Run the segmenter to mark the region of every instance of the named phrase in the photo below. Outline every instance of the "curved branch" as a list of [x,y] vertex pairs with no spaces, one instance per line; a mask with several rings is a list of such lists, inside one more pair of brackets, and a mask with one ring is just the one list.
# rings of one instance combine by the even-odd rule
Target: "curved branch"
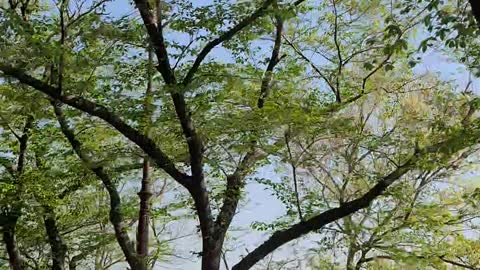
[[383,193],[388,187],[412,168],[415,163],[416,158],[414,156],[394,171],[382,179],[371,189],[367,193],[361,197],[343,204],[342,206],[328,210],[312,218],[294,225],[288,229],[276,232],[266,241],[246,256],[237,264],[231,270],[244,270],[249,269],[255,264],[276,249],[290,241],[298,238],[312,231],[320,229],[324,226],[332,222],[349,215],[359,210],[367,207],[372,201]]
[[[161,19],[158,15],[158,19],[151,11],[153,9],[147,0],[135,0],[136,7],[139,11],[150,38],[151,43],[157,56],[159,63],[157,67],[158,70],[161,74],[164,80],[167,85],[172,85],[176,84],[176,79],[173,71],[170,65],[169,60],[168,53],[165,44],[163,33],[163,28],[161,24]],[[159,10],[158,10],[157,14],[161,14]]]
[[120,195],[119,194],[112,180],[103,167],[94,165],[82,148],[82,144],[75,136],[73,131],[69,128],[61,108],[53,101],[52,103],[57,120],[60,125],[60,129],[81,161],[101,180],[109,195],[110,199],[110,221],[114,228],[116,238],[130,267],[133,269],[142,269],[141,260],[136,256],[135,247],[133,243],[130,239],[126,228],[123,219]]
[[[263,78],[260,90],[260,95],[258,101],[257,107],[262,108],[265,100],[268,96],[270,88],[271,81],[273,76],[273,70],[280,60],[281,60],[280,55],[280,51],[282,38],[283,26],[283,20],[281,16],[277,14],[275,17],[276,22],[275,23],[276,30],[275,41],[270,59]],[[275,2],[274,6],[277,12],[279,11]]]
[[257,19],[265,14],[268,8],[275,0],[266,0],[256,11],[233,27],[229,30],[225,32],[218,37],[206,44],[206,45],[200,52],[194,62],[192,66],[183,80],[182,83],[185,86],[189,84],[192,80],[195,74],[199,68],[201,64],[208,54],[218,45],[224,42],[229,40],[233,37],[239,32],[245,28],[249,26]]
[[382,178],[366,193],[362,196],[354,200],[345,203],[336,208],[330,209],[306,221],[298,223],[285,230],[276,232],[266,241],[246,256],[237,264],[231,270],[244,270],[249,269],[255,264],[276,249],[285,244],[306,234],[319,229],[328,224],[358,211],[369,206],[372,201],[383,194],[388,187],[409,171],[415,168],[419,160],[429,157],[432,154],[439,154],[443,156],[448,157],[465,148],[479,143],[480,133],[480,120],[476,120],[472,125],[465,126],[460,130],[450,137],[441,142],[427,146],[422,149],[416,148],[412,156],[405,162],[388,175]]
[[60,95],[56,87],[47,84],[27,74],[23,71],[6,64],[0,63],[0,69],[4,74],[15,78],[22,83],[30,86],[56,100],[94,116],[101,118],[115,128],[126,137],[136,144],[155,161],[157,165],[178,182],[184,186],[189,186],[191,177],[178,170],[168,156],[157,146],[153,140],[127,124],[117,115],[102,105],[90,101],[81,97]]

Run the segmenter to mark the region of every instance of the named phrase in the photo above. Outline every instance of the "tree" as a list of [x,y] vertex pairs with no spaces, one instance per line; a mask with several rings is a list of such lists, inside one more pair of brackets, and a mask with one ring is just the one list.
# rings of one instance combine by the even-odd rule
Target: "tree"
[[[109,216],[117,242],[131,269],[145,269],[147,265],[149,198],[149,167],[154,166],[185,189],[197,217],[202,241],[202,269],[219,269],[225,239],[242,197],[247,178],[275,158],[289,153],[287,160],[295,176],[296,168],[291,141],[305,141],[326,131],[352,136],[363,125],[343,113],[357,106],[374,95],[382,95],[382,77],[402,78],[395,74],[417,60],[412,58],[417,50],[408,42],[412,34],[439,4],[435,1],[410,1],[404,6],[387,1],[328,1],[317,3],[302,0],[288,1],[215,2],[204,5],[194,5],[188,1],[133,1],[142,23],[134,18],[110,16],[107,12],[107,1],[73,3],[64,0],[55,3],[56,8],[43,1],[9,1],[1,11],[0,26],[6,35],[1,38],[0,70],[5,79],[1,84],[8,88],[6,96],[28,94],[18,102],[34,105],[52,120],[51,106],[61,131],[84,166],[102,182],[110,198]],[[392,148],[395,162],[381,161],[379,172],[368,176],[371,184],[341,199],[337,205],[304,215],[299,196],[295,198],[298,217],[240,260],[232,269],[249,269],[279,247],[306,234],[323,229],[333,222],[349,220],[353,214],[365,211],[382,195],[398,187],[403,179],[429,171],[436,171],[478,143],[480,121],[473,116],[478,106],[475,98],[457,99],[458,108],[451,123],[432,122],[428,119],[413,119],[413,124],[403,132],[399,147]],[[109,169],[125,160],[137,162],[132,153],[143,159],[144,174],[141,192],[137,249],[130,238],[121,206],[121,198]],[[114,144],[130,150],[131,156],[124,157],[105,151],[104,146]],[[78,137],[86,123],[96,128],[95,139]],[[231,56],[229,60],[212,58],[217,48]],[[411,128],[423,126],[430,127],[427,134],[418,134]],[[52,253],[62,257],[62,250],[54,251],[58,243],[51,241]],[[23,269],[12,252],[13,266]],[[354,147],[351,157],[363,154]],[[6,231],[13,235],[14,222]],[[14,206],[22,210],[21,199]],[[293,176],[296,195],[298,184]],[[159,74],[152,74],[152,64]],[[62,103],[76,110],[62,108]],[[39,170],[46,170],[39,161]]]
[[[288,136],[287,150],[277,167],[286,166],[286,175],[280,183],[269,179],[257,179],[261,183],[267,185],[285,205],[288,214],[272,224],[256,223],[255,228],[262,230],[275,230],[287,227],[300,218],[300,213],[308,217],[318,212],[340,205],[368,189],[374,184],[371,180],[402,159],[403,148],[410,141],[419,144],[431,139],[430,135],[439,133],[428,131],[438,129],[438,124],[461,122],[466,112],[457,115],[456,109],[465,103],[465,97],[452,91],[449,85],[441,85],[439,80],[428,76],[406,80],[398,88],[398,78],[387,78],[375,81],[385,89],[382,95],[372,96],[343,111],[331,121],[337,122],[348,116],[355,125],[328,131],[306,127],[309,136]],[[310,251],[311,268],[318,269],[332,268],[336,265],[341,269],[367,269],[380,260],[392,260],[390,266],[402,268],[401,264],[441,269],[445,264],[463,266],[467,269],[475,269],[479,263],[475,256],[462,257],[464,253],[453,247],[460,247],[459,243],[476,228],[474,220],[478,217],[477,208],[471,204],[470,198],[475,193],[473,189],[459,180],[459,176],[474,169],[466,159],[479,150],[476,146],[449,160],[437,161],[434,165],[426,163],[406,174],[381,197],[364,209],[329,224],[317,232],[315,236],[309,238],[315,241]],[[470,238],[467,242],[474,245],[477,241]]]

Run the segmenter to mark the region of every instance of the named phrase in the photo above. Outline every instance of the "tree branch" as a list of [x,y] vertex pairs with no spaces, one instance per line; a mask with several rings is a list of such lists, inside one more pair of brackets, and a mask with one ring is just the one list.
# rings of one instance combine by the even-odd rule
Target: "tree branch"
[[245,28],[249,26],[257,19],[265,14],[268,8],[275,0],[266,0],[256,11],[233,27],[229,30],[225,32],[218,37],[206,44],[206,45],[200,52],[194,62],[192,66],[183,80],[182,83],[185,86],[189,84],[192,80],[195,74],[199,68],[202,62],[211,51],[215,47],[220,44],[231,39],[233,37],[239,32]]
[[48,239],[51,248],[52,266],[52,270],[65,270],[65,262],[67,250],[67,246],[64,241],[59,231],[57,222],[54,211],[50,206],[45,205],[43,208],[45,212],[44,217],[44,224]]
[[21,270],[25,268],[25,263],[20,254],[18,249],[17,242],[15,238],[15,229],[17,222],[21,215],[23,203],[21,199],[21,195],[23,192],[23,185],[19,178],[23,173],[25,166],[25,160],[30,130],[32,129],[34,117],[28,116],[22,134],[18,139],[19,143],[19,152],[16,169],[14,171],[14,180],[18,190],[16,191],[13,205],[11,210],[6,214],[3,226],[3,240],[6,246],[6,250],[9,258],[10,265],[13,270]]
[[[273,70],[280,60],[281,60],[280,55],[283,27],[283,19],[278,13],[275,17],[275,24],[276,30],[275,41],[270,59],[263,78],[260,90],[260,94],[257,105],[258,108],[262,108],[265,100],[268,96],[270,88],[270,84],[273,76]],[[275,0],[274,5],[275,11],[278,12],[278,6]]]
[[336,78],[336,89],[335,94],[336,98],[336,102],[341,103],[340,82],[340,78],[342,71],[343,66],[343,62],[340,45],[338,39],[338,18],[339,16],[337,12],[336,1],[337,0],[332,0],[334,13],[335,17],[334,24],[334,41],[337,52],[338,60],[339,61],[338,66],[338,70]]
[[110,221],[114,228],[116,239],[122,250],[129,265],[133,269],[141,269],[141,261],[136,255],[135,247],[128,235],[127,229],[124,224],[122,211],[121,200],[120,196],[113,182],[102,166],[96,166],[83,151],[81,142],[77,140],[73,131],[69,127],[61,109],[58,104],[57,105],[54,100],[52,103],[56,117],[62,132],[81,161],[101,180],[109,195],[110,199]]
[[342,206],[328,210],[314,217],[303,222],[298,223],[285,230],[276,232],[266,241],[261,245],[242,259],[242,260],[231,269],[235,270],[240,270],[249,269],[256,263],[262,259],[267,255],[279,247],[286,243],[312,231],[317,230],[330,223],[353,213],[368,206],[374,199],[382,194],[393,182],[401,177],[413,167],[415,158],[412,158],[399,167],[394,171],[379,181],[374,187],[361,197],[343,204]]
[[377,184],[361,197],[345,203],[339,207],[328,210],[304,222],[298,223],[285,230],[276,232],[266,241],[246,256],[231,269],[236,270],[244,270],[249,269],[260,260],[279,247],[310,232],[317,230],[330,223],[354,213],[361,209],[368,207],[372,201],[384,193],[385,190],[406,173],[417,166],[418,161],[422,158],[426,158],[430,154],[434,153],[444,155],[448,157],[460,150],[471,145],[478,143],[480,135],[478,128],[480,125],[480,120],[477,120],[475,124],[461,130],[453,136],[442,142],[428,146],[422,149],[416,149],[413,155],[405,162],[388,175],[379,180]]
[[217,231],[221,233],[225,233],[229,226],[235,214],[240,196],[241,190],[244,185],[244,180],[249,170],[258,159],[262,156],[253,146],[252,149],[245,155],[240,163],[235,170],[231,175],[227,176],[227,186],[225,191],[223,204],[220,211],[215,223]]
[[140,13],[143,20],[159,62],[157,69],[161,74],[166,84],[170,87],[171,95],[177,116],[180,122],[184,136],[188,146],[190,157],[190,162],[192,177],[192,181],[185,185],[189,191],[195,203],[195,207],[198,214],[204,245],[211,245],[211,235],[213,232],[213,219],[211,211],[208,193],[205,185],[203,167],[203,144],[201,139],[197,133],[189,112],[182,89],[175,89],[178,87],[185,87],[177,85],[176,79],[169,63],[168,55],[165,44],[161,22],[161,14],[158,9],[157,18],[150,12],[151,8],[147,0],[135,0],[136,5]]
[[[232,174],[227,176],[227,185],[222,206],[219,214],[215,222],[216,233],[223,237],[227,230],[235,214],[241,194],[241,191],[244,186],[244,180],[248,172],[251,168],[262,156],[256,147],[257,142],[252,142],[252,146],[242,159],[240,163]],[[263,76],[260,89],[260,95],[258,101],[258,108],[261,109],[268,94],[270,87],[270,83],[272,79],[272,71],[281,59],[279,56],[280,52],[283,27],[283,20],[278,13],[275,17],[276,37],[269,63]],[[273,2],[274,7],[278,12],[278,7],[276,1]]]
[[176,79],[173,71],[170,66],[168,54],[165,44],[163,33],[163,28],[161,24],[161,20],[160,16],[158,16],[162,14],[158,11],[158,15],[156,16],[150,11],[155,9],[153,9],[147,0],[135,0],[136,7],[139,11],[149,36],[152,45],[156,54],[159,63],[157,67],[158,70],[161,74],[164,80],[167,85],[176,85]]
[[60,95],[57,88],[41,81],[27,74],[23,71],[14,67],[0,63],[0,69],[5,75],[14,77],[22,83],[30,86],[56,100],[85,112],[93,116],[99,117],[111,125],[126,137],[136,144],[155,161],[157,165],[178,182],[184,186],[189,186],[191,177],[180,171],[176,168],[174,164],[162,150],[158,148],[152,139],[125,123],[119,116],[112,112],[102,105],[94,103],[81,97]]
[[289,162],[292,170],[292,175],[294,186],[294,191],[296,202],[297,211],[299,216],[299,221],[304,221],[304,217],[301,209],[301,205],[299,195],[298,187],[297,172],[297,168],[296,163],[293,159],[293,157],[290,145],[290,130],[285,131],[285,142],[287,150]]
[[29,136],[29,133],[32,128],[33,124],[33,118],[32,116],[28,116],[28,118],[24,127],[22,136],[18,139],[20,145],[19,148],[19,156],[18,158],[16,171],[17,175],[21,175],[23,172],[25,165],[25,157],[27,148],[27,144]]
[[326,82],[330,89],[336,97],[336,95],[337,91],[335,87],[332,83],[326,76],[309,58],[304,55],[302,51],[297,48],[294,44],[285,37],[284,38],[284,39],[287,43],[295,52],[296,53],[311,66],[312,69]]

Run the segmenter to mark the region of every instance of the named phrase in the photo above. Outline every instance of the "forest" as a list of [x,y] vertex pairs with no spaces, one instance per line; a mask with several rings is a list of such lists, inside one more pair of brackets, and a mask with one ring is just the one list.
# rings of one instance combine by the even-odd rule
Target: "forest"
[[119,270],[187,269],[215,270],[280,269],[332,270],[443,270],[480,269],[480,96],[480,0],[67,0],[0,0],[0,270]]

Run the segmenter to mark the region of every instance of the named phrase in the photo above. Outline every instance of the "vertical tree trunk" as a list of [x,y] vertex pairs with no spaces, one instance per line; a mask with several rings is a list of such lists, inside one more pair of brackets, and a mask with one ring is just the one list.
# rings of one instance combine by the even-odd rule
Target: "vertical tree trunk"
[[10,265],[13,270],[19,270],[24,269],[24,264],[18,249],[15,237],[15,228],[22,213],[22,199],[23,185],[19,178],[23,173],[25,165],[25,158],[27,150],[29,135],[34,120],[32,116],[28,116],[24,127],[22,136],[18,138],[19,146],[19,152],[14,182],[17,188],[15,198],[13,201],[14,206],[8,217],[8,222],[3,229],[3,238],[9,258]]
[[[52,266],[51,270],[62,270],[66,269],[65,266],[66,260],[67,246],[64,241],[58,229],[56,217],[55,213],[54,208],[43,202],[42,206],[44,213],[43,217],[44,221],[44,224],[50,247],[51,253]],[[46,169],[42,160],[39,153],[35,151],[35,162],[37,170]],[[34,196],[39,203],[43,200],[36,195]],[[63,194],[59,196],[64,196]],[[67,193],[63,193],[66,195]]]
[[[150,208],[150,199],[152,196],[152,190],[150,178],[150,163],[147,156],[144,158],[142,176],[141,189],[138,195],[140,199],[139,216],[137,231],[137,253],[144,269],[147,269],[149,252],[148,248],[149,244],[149,230]],[[155,72],[153,61],[154,61],[154,55],[152,45],[147,46],[148,61],[146,73],[147,85],[144,101],[144,125],[145,133],[148,134],[148,130],[152,122],[151,118],[153,111],[152,107],[153,97],[153,75]],[[160,8],[158,2],[156,7],[156,9]]]
[[67,247],[62,238],[58,229],[55,217],[54,212],[49,206],[44,207],[45,211],[44,223],[49,243],[51,248],[52,264],[52,270],[64,270],[65,266]]
[[4,226],[3,236],[3,240],[6,246],[6,249],[9,259],[10,266],[12,270],[23,270],[24,266],[23,262],[19,253],[15,237],[15,229],[18,218],[16,216],[11,218],[11,220],[8,224]]
[[139,193],[140,201],[139,218],[137,232],[137,253],[142,261],[142,263],[145,269],[147,268],[147,262],[149,239],[149,223],[150,199],[152,195],[150,179],[150,168],[148,158],[145,158],[144,160],[142,181],[141,185],[141,189]]
[[[223,242],[223,236],[222,239],[218,240],[213,243],[207,239],[203,240],[204,244],[202,254],[202,270],[219,270],[220,268],[221,258],[221,254]],[[211,242],[205,245],[205,241]]]
[[346,269],[349,270],[353,270],[355,269],[354,262],[354,257],[356,252],[355,251],[351,243],[350,246],[348,249],[347,259],[346,264]]
[[[344,223],[344,230],[347,234],[349,244],[348,249],[346,261],[346,269],[349,270],[354,270],[355,267],[354,264],[355,255],[357,251],[356,242],[356,235],[355,231],[353,227],[353,222],[351,216],[348,216],[343,219]],[[343,198],[343,194],[341,194],[342,196]]]

